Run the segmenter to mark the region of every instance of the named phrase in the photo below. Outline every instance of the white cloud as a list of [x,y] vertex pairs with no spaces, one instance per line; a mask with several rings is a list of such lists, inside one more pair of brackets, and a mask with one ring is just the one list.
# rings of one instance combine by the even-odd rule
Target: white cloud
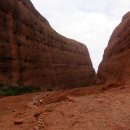
[[101,61],[104,50],[105,46],[106,47],[111,34],[114,29],[119,23],[120,22],[122,17],[125,13],[129,11],[130,7],[130,1],[128,0],[106,0],[108,1],[102,0],[51,0],[31,0],[36,8],[49,22],[54,29],[61,34],[68,37],[79,41],[87,45],[87,46],[89,50],[92,61],[95,69],[97,70],[98,66]]

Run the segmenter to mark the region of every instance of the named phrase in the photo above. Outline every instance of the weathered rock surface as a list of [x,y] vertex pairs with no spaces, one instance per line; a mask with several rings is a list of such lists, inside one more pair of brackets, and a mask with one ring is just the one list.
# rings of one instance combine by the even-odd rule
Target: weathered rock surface
[[4,84],[15,85],[28,85],[39,86],[45,88],[69,88],[79,86],[85,86],[89,85],[94,84],[95,80],[95,72],[92,66],[88,51],[85,45],[76,41],[66,38],[60,35],[53,30],[50,26],[47,20],[38,13],[30,1],[31,0],[0,0],[0,82]]
[[121,23],[116,28],[113,33],[111,37],[108,45],[106,49],[105,50],[103,59],[99,67],[98,76],[98,83],[102,83],[117,82],[130,82],[130,12],[128,12],[123,18]]

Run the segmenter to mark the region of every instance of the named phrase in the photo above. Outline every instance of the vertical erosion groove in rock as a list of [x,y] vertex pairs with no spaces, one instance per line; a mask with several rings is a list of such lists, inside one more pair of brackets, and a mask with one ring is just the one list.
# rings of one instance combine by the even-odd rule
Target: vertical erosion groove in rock
[[121,23],[117,26],[113,33],[111,37],[108,45],[106,49],[105,50],[103,59],[99,67],[98,74],[98,83],[102,83],[117,82],[130,82],[130,12],[128,12],[123,18]]
[[15,85],[27,85],[38,86],[44,88],[52,88],[50,89],[57,88],[68,88],[80,86],[85,86],[90,85],[95,83],[95,72],[92,65],[88,51],[85,45],[76,41],[66,38],[55,32],[50,26],[47,20],[43,17],[42,17],[29,0],[0,0],[0,82],[4,84]]

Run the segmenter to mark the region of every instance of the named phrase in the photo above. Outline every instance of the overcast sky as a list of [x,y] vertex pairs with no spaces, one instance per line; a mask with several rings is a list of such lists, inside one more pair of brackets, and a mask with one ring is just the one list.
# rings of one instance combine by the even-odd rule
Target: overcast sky
[[130,10],[130,0],[31,0],[36,8],[49,22],[52,27],[59,33],[69,38],[74,39],[83,43],[87,45],[93,64],[94,68],[97,70],[98,66],[102,59],[102,57],[104,50],[108,43],[111,34],[115,27],[119,24],[121,20],[123,15]]

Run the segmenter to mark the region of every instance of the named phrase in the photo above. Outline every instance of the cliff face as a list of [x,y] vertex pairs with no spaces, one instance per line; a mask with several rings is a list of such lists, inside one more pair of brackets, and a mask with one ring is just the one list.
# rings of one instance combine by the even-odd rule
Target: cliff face
[[111,37],[108,45],[106,49],[105,50],[103,59],[99,67],[98,76],[98,83],[116,82],[122,81],[129,82],[130,82],[130,12],[128,12],[123,18],[121,23],[116,28],[113,33]]
[[29,0],[0,0],[0,81],[2,84],[17,85],[28,85],[39,86],[45,88],[68,88],[80,86],[85,86],[90,85],[95,83],[95,72],[92,66],[88,51],[85,45],[76,41],[66,38],[60,35],[53,30],[50,26],[47,20],[38,13],[32,4]]

